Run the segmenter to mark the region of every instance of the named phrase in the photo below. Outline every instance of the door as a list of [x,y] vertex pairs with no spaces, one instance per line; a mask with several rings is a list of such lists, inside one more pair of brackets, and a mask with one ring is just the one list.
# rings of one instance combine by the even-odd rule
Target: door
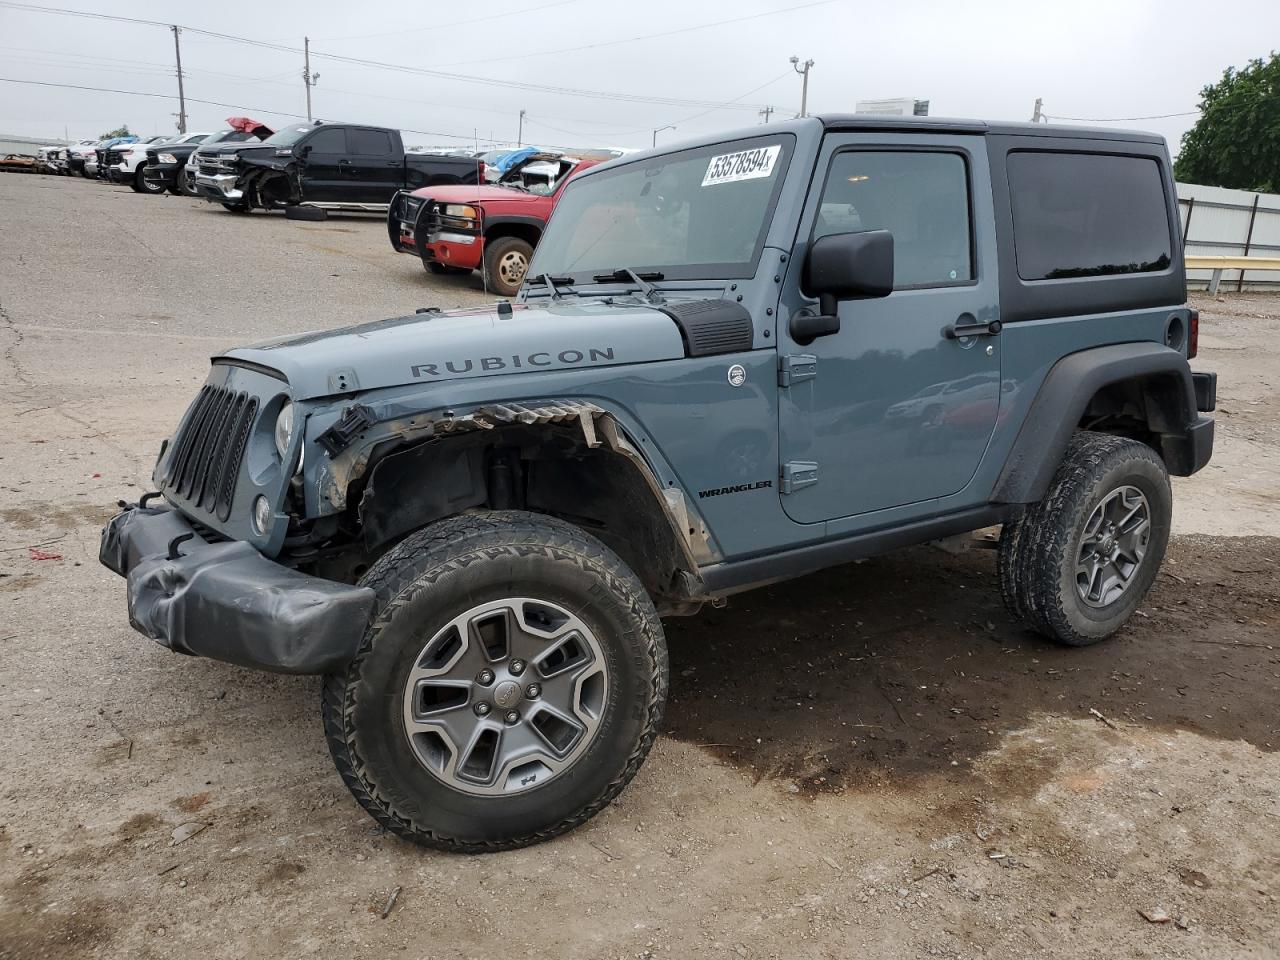
[[348,155],[344,172],[351,183],[347,199],[354,202],[375,203],[389,203],[394,193],[402,187],[403,158],[396,150],[390,132],[382,129],[353,127],[347,131]]
[[[996,421],[1001,393],[999,335],[947,336],[947,327],[962,325],[972,331],[999,319],[989,172],[981,136],[897,135],[889,146],[881,135],[848,134],[829,137],[823,148],[807,205],[783,303],[817,310],[817,303],[803,294],[803,254],[813,238],[836,233],[888,229],[894,236],[894,291],[884,298],[839,302],[840,330],[803,346],[790,338],[785,321],[779,324],[781,493],[784,509],[794,521],[814,523],[912,505],[906,513],[924,515],[964,505],[962,492],[976,471]],[[852,527],[874,525],[876,518],[865,518]]]
[[345,199],[346,186],[342,165],[347,153],[346,128],[321,126],[295,148],[295,154],[305,149],[306,154],[301,163],[302,192],[304,201],[335,202]]

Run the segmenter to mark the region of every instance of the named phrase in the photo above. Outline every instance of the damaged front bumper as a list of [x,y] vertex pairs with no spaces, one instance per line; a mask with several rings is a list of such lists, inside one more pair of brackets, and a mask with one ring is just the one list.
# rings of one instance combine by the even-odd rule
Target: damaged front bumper
[[242,200],[245,192],[237,187],[238,177],[234,174],[219,174],[213,175],[197,173],[194,179],[197,186],[206,199],[221,202]]
[[208,542],[180,513],[169,507],[126,506],[102,531],[100,562],[127,579],[128,612],[131,625],[144,635],[177,652],[208,657],[251,668],[294,674],[321,674],[339,671],[355,657],[375,599],[371,589],[312,577],[271,561],[244,541]]

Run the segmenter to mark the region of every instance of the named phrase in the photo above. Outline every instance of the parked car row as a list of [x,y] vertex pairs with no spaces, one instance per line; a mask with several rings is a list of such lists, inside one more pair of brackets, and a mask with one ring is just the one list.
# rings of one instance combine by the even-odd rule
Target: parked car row
[[228,118],[226,129],[215,133],[196,132],[173,138],[131,136],[72,144],[63,150],[49,149],[47,172],[74,174],[127,184],[140,193],[168,193],[206,199],[236,213],[279,209],[292,219],[324,219],[329,211],[386,213],[389,239],[394,250],[418,257],[430,273],[467,274],[480,269],[486,290],[506,298],[518,293],[538,242],[568,179],[622,151],[597,149],[576,157],[532,147],[475,153],[463,150],[406,150],[400,130],[361,124],[314,122],[275,130],[251,118]]

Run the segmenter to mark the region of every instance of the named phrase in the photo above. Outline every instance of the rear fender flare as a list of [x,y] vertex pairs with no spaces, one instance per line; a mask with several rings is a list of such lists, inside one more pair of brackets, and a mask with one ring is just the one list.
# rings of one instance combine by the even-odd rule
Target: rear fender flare
[[[1179,352],[1156,342],[1136,342],[1092,348],[1063,357],[1050,369],[1033,400],[996,483],[991,499],[992,503],[1011,504],[1037,502],[1044,496],[1089,403],[1100,389],[1127,381],[1157,378],[1173,385],[1161,398],[1160,407],[1148,421],[1163,440],[1176,441],[1185,437],[1198,420],[1193,383],[1187,359]],[[1162,452],[1172,473],[1187,472],[1165,448],[1175,449],[1178,444],[1162,442]]]

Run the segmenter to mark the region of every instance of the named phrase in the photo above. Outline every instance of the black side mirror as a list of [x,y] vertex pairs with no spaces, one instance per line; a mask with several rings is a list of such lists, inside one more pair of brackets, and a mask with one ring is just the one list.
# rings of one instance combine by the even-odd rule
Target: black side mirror
[[884,297],[892,293],[894,266],[892,233],[884,230],[827,235],[811,243],[804,267],[803,284],[805,291],[819,297],[819,315],[804,311],[792,315],[789,325],[790,338],[803,346],[818,337],[836,333],[841,328],[836,306],[840,300]]
[[299,155],[305,158],[311,153],[313,148],[311,144],[305,144],[298,148]]

